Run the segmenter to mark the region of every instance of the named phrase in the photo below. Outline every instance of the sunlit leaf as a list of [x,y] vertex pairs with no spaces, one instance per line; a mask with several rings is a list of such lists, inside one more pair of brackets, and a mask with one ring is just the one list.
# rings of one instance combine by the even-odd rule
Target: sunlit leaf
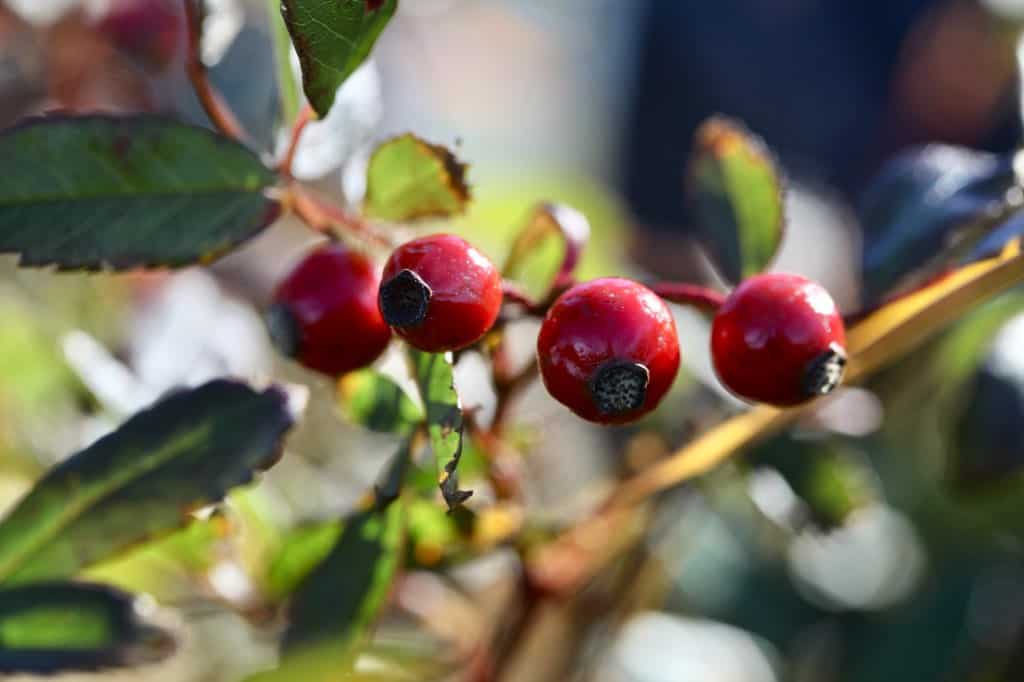
[[249,149],[207,130],[147,114],[125,117],[52,115],[33,119],[0,133],[0,222],[0,252],[19,254],[22,266],[56,265],[65,269],[125,269],[143,266],[181,266],[215,259],[263,230],[278,214],[279,206],[265,194],[275,177]]
[[287,532],[274,556],[270,558],[265,587],[269,597],[276,599],[280,599],[293,592],[312,571],[318,565],[324,560],[336,543],[344,527],[343,522],[336,520],[331,520],[304,524]]
[[[582,213],[566,205],[546,202],[540,204],[533,209],[526,223],[512,244],[503,269],[503,275],[510,278],[519,279],[534,289],[534,295],[540,295],[569,281],[589,240],[590,234],[590,224]],[[546,261],[544,246],[548,241],[557,241],[560,253],[543,277],[534,277],[534,270],[527,268],[530,262],[542,259]]]
[[429,433],[438,471],[438,479],[443,496],[450,510],[457,507],[472,495],[472,491],[460,490],[458,482],[458,470],[463,448],[463,418],[461,404],[455,387],[452,363],[449,354],[429,354],[410,348],[409,355],[425,407]]
[[0,524],[0,582],[15,583],[72,576],[85,567],[111,557],[133,545],[184,525],[190,512],[221,499],[230,488],[249,482],[256,473],[274,464],[282,448],[282,438],[293,422],[283,394],[274,387],[260,393],[241,383],[217,379],[195,389],[178,391],[128,420],[119,429],[72,456],[46,474]]
[[382,143],[372,155],[368,167],[364,211],[369,217],[398,222],[429,218],[443,218],[462,214],[470,197],[465,178],[467,167],[446,148],[428,143],[412,134],[406,134]]
[[372,370],[363,370],[344,375],[338,382],[337,388],[340,409],[345,418],[352,422],[380,432],[399,432],[408,430],[423,420],[423,411],[405,392],[401,387],[388,377]]
[[763,141],[737,122],[716,115],[703,123],[696,133],[695,146],[688,171],[687,187],[697,233],[719,271],[727,280],[735,282],[764,270],[771,263],[781,241],[784,229],[784,188],[780,169]]
[[378,38],[396,11],[399,0],[282,0],[281,11],[301,63],[304,90],[308,99],[320,117],[325,117],[333,104],[337,90],[368,56]]
[[82,583],[42,583],[35,585],[0,590],[0,674],[24,673],[46,675],[72,671],[88,671],[153,663],[169,656],[176,647],[175,639],[168,633],[140,620],[133,597],[107,587]]

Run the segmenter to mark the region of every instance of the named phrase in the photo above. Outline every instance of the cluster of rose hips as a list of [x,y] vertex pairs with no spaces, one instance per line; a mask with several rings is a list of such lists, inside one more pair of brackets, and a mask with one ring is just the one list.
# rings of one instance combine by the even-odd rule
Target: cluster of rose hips
[[[459,350],[478,342],[495,325],[503,300],[502,278],[493,263],[465,240],[451,235],[435,235],[413,240],[395,249],[381,271],[365,256],[336,243],[323,246],[308,254],[279,286],[266,318],[275,346],[308,367],[333,376],[369,365],[385,351],[393,330],[411,346],[430,353]],[[573,286],[559,296],[546,312],[537,340],[537,356],[543,382],[549,393],[585,420],[607,424],[631,422],[655,408],[673,383],[681,361],[675,323],[664,301],[648,287],[629,279],[601,278]],[[728,390],[748,400],[782,406],[796,405],[831,391],[840,383],[846,362],[844,324],[832,299],[821,286],[795,274],[767,273],[744,280],[717,310],[712,324],[711,347],[715,372]]]

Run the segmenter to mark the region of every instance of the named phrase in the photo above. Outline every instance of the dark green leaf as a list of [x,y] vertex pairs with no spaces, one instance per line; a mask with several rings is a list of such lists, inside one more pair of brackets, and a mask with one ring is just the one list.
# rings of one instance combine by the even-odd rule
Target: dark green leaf
[[1024,365],[1019,358],[1024,337],[1024,315],[1019,314],[1005,322],[996,335],[988,333],[987,355],[964,389],[958,392],[961,407],[956,422],[953,443],[955,455],[950,473],[955,484],[962,489],[974,489],[1007,482],[1018,477],[1024,469],[1024,440],[1021,426],[1024,421]]
[[460,490],[458,482],[458,468],[463,448],[463,417],[460,401],[454,385],[453,369],[449,355],[426,353],[410,348],[409,354],[416,380],[425,406],[430,438],[438,470],[438,479],[443,496],[449,509],[454,509],[472,495],[472,491]]
[[129,419],[122,427],[50,470],[0,524],[0,582],[15,583],[67,577],[92,564],[111,557],[137,543],[184,525],[190,512],[221,499],[230,488],[249,482],[256,472],[274,464],[282,447],[282,438],[293,422],[283,394],[275,388],[259,393],[240,383],[218,379],[195,389],[179,391]]
[[764,142],[737,122],[716,115],[703,123],[696,133],[695,146],[688,173],[688,192],[698,235],[721,274],[728,280],[735,282],[764,270],[772,261],[782,238],[784,227],[784,188],[780,170]]
[[36,585],[0,590],[0,674],[24,673],[48,675],[68,671],[86,671],[156,662],[169,656],[177,645],[170,634],[140,621],[133,597],[108,587],[79,583],[41,583]]
[[[526,224],[516,237],[513,243],[503,269],[503,276],[519,280],[529,285],[539,280],[543,286],[530,288],[533,295],[542,296],[568,282],[580,259],[590,236],[590,224],[583,214],[566,205],[545,202],[535,207]],[[545,245],[554,239],[558,239],[560,256],[553,259],[547,257]],[[540,260],[551,261],[551,265],[537,263],[528,269],[528,265]],[[535,268],[539,266],[548,271],[538,277]]]
[[369,217],[399,222],[428,218],[446,218],[463,212],[469,199],[469,188],[465,181],[466,167],[445,147],[430,144],[410,133],[382,143],[376,150],[369,161],[364,211]]
[[364,370],[347,374],[338,381],[338,395],[340,408],[343,414],[348,420],[379,432],[406,432],[424,419],[422,409],[392,379],[372,370]]
[[999,249],[984,237],[1008,218],[1007,192],[1017,184],[1010,159],[957,147],[932,145],[906,152],[889,163],[872,183],[865,195],[860,212],[864,233],[862,260],[865,305],[873,305],[895,290],[918,284],[971,251],[981,240],[983,253],[990,255]]
[[870,464],[859,452],[842,447],[837,440],[799,439],[788,434],[776,437],[759,446],[751,455],[751,460],[761,467],[769,467],[781,475],[804,504],[807,517],[821,529],[830,529],[843,524],[851,513],[877,502],[881,496],[876,475]]
[[288,532],[285,536],[279,548],[270,562],[270,567],[267,574],[265,587],[270,597],[280,599],[291,593],[331,551],[340,536],[343,529],[342,522],[335,520],[304,524]]
[[285,664],[291,654],[301,654],[307,648],[330,645],[329,654],[339,668],[350,666],[369,629],[383,607],[398,568],[404,531],[403,502],[398,500],[384,508],[377,507],[357,513],[347,519],[340,537],[328,555],[299,586],[290,610],[290,625],[284,640]]
[[374,502],[379,507],[384,507],[396,500],[401,495],[411,465],[412,457],[413,438],[411,436],[403,442],[382,473],[374,488]]
[[281,10],[302,67],[303,87],[307,97],[314,109],[321,118],[325,117],[333,104],[337,90],[368,56],[375,42],[396,11],[399,0],[383,0],[379,2],[364,0],[282,0]]
[[0,133],[0,252],[19,253],[22,266],[56,265],[63,269],[125,269],[142,266],[180,266],[213,260],[263,230],[280,212],[277,204],[264,193],[276,177],[247,148],[206,130],[150,115],[126,117],[97,116],[75,117],[53,115],[34,119]]

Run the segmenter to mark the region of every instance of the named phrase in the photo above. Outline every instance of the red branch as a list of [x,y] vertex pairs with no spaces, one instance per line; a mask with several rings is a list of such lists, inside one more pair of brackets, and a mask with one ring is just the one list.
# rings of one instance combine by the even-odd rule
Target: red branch
[[221,133],[234,139],[243,140],[248,137],[244,129],[221,95],[210,83],[206,67],[201,57],[202,16],[198,4],[201,0],[184,0],[184,5],[188,30],[189,46],[186,62],[186,70],[193,88],[205,112],[211,121]]
[[699,309],[714,314],[725,301],[725,295],[709,288],[694,284],[677,282],[659,282],[650,286],[651,290],[667,301],[678,304],[694,306]]
[[292,179],[292,169],[302,133],[306,127],[314,118],[314,111],[311,105],[307,103],[301,110],[296,119],[292,127],[288,148],[278,167],[279,172],[287,179]]

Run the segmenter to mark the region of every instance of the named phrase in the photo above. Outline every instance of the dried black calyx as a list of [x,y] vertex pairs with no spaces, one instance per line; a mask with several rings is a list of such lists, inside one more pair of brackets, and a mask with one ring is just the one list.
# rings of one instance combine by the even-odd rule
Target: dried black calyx
[[839,344],[833,342],[826,351],[822,353],[812,360],[805,369],[802,381],[802,388],[806,396],[819,396],[828,394],[841,384],[847,364],[847,356],[845,351]]
[[269,307],[264,316],[266,327],[273,343],[280,353],[288,357],[294,358],[299,354],[301,345],[301,332],[299,323],[296,317],[285,305],[278,303]]
[[605,415],[619,415],[640,409],[645,402],[647,389],[650,379],[650,373],[647,367],[642,364],[622,361],[614,361],[601,366],[590,381],[590,392],[598,411]]
[[413,327],[423,322],[426,317],[432,293],[430,286],[416,273],[404,268],[395,277],[381,285],[379,293],[379,303],[382,316],[389,325],[395,327]]

